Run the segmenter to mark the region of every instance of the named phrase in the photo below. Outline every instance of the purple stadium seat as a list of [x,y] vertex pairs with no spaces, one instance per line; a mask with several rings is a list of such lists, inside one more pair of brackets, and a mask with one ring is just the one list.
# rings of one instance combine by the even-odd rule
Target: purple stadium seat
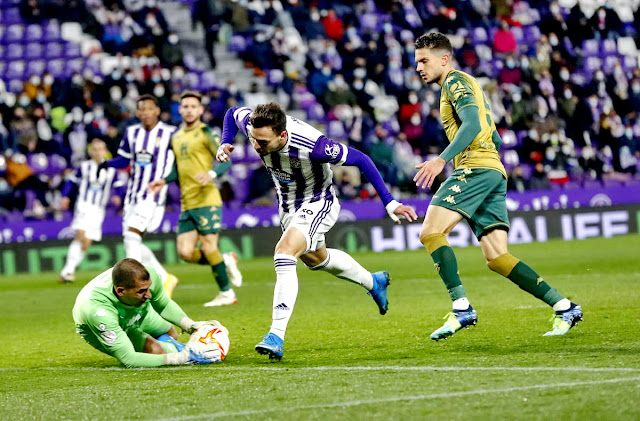
[[523,174],[523,178],[528,179],[530,179],[533,172],[533,166],[529,164],[525,163],[521,163],[520,166],[522,169]]
[[375,13],[364,13],[360,18],[360,23],[362,30],[366,30],[377,31],[378,29],[378,22],[379,16]]
[[199,82],[199,75],[193,72],[190,72],[185,75],[184,82],[186,86],[190,89],[197,89]]
[[585,61],[584,62],[584,66],[586,71],[591,74],[602,67],[602,60],[598,57],[587,57]]
[[59,24],[55,21],[50,21],[44,28],[44,40],[51,42],[61,41],[60,28]]
[[624,56],[622,62],[622,66],[625,71],[633,71],[637,66],[638,68],[638,60],[636,57],[630,56]]
[[347,134],[344,125],[341,121],[330,121],[327,127],[327,137],[334,140],[347,140]]
[[[51,174],[59,174],[63,172],[68,166],[66,161],[61,155],[54,154],[49,157],[49,170]],[[176,183],[171,183],[174,184]]]
[[326,120],[326,116],[323,107],[318,103],[313,104],[315,105],[310,106],[307,110],[307,119],[311,121],[320,122],[325,122]]
[[583,56],[587,57],[592,56],[598,56],[600,53],[600,46],[598,40],[594,39],[588,39],[583,42],[582,47]]
[[50,42],[46,44],[45,53],[45,57],[48,59],[58,59],[62,57],[63,55],[63,46],[61,43],[55,42]]
[[611,55],[609,56],[604,57],[603,70],[606,73],[611,73],[616,64],[620,63],[620,58],[615,55]]
[[24,56],[25,58],[30,60],[39,59],[43,57],[44,53],[44,49],[42,44],[33,42],[35,43],[26,44],[28,45],[25,47]]
[[563,187],[566,190],[573,190],[578,189],[581,187],[579,182],[575,181],[570,181],[566,183],[565,183]]
[[65,71],[65,75],[70,76],[74,73],[76,72],[81,73],[84,67],[84,60],[79,58],[77,59],[70,60],[66,62]]
[[502,144],[502,148],[508,149],[512,149],[517,147],[519,142],[518,143],[518,138],[516,134],[513,130],[506,130],[500,134],[503,142]]
[[522,27],[519,27],[515,26],[511,28],[512,33],[513,33],[516,40],[518,44],[522,44],[522,43],[524,40],[524,31]]
[[64,61],[60,59],[55,59],[57,60],[52,60],[47,62],[47,71],[51,73],[54,77],[54,78],[58,78],[62,76],[64,73]]
[[43,153],[37,153],[35,154],[28,155],[27,160],[29,165],[33,170],[37,174],[43,174],[47,171],[49,162],[47,155]]
[[8,45],[6,50],[5,57],[10,60],[18,60],[22,58],[23,56],[24,51],[24,47],[20,44],[13,43]]
[[614,40],[610,39],[606,39],[602,41],[601,52],[603,56],[615,54],[617,53],[617,42]]
[[25,40],[29,42],[33,42],[42,40],[43,31],[42,26],[37,24],[31,24],[27,26],[25,33]]
[[539,29],[538,26],[534,25],[528,25],[523,27],[524,37],[525,43],[528,45],[534,45],[539,39],[541,34]]
[[481,27],[477,27],[472,30],[471,36],[473,44],[484,44],[488,42],[489,40],[488,35],[485,29]]
[[25,73],[28,76],[36,74],[37,75],[41,75],[44,73],[46,66],[46,62],[43,60],[31,60],[27,62]]
[[23,38],[24,30],[23,25],[18,24],[14,24],[7,27],[5,31],[3,39],[3,43],[8,44],[10,43],[21,42]]
[[68,59],[78,58],[81,57],[81,50],[79,44],[73,43],[74,42],[70,42],[68,43],[67,43],[64,49],[64,56]]
[[282,70],[278,69],[269,69],[266,75],[267,79],[267,83],[269,86],[276,87],[282,84],[282,83],[284,79],[284,73]]
[[22,80],[24,77],[25,63],[22,61],[9,61],[5,74],[5,79],[17,79]]
[[239,53],[244,53],[248,47],[247,39],[243,35],[234,34],[231,38],[228,45],[228,50],[232,52]]
[[199,89],[204,91],[214,89],[217,85],[217,80],[215,74],[215,72],[211,71],[206,71],[201,74],[200,77]]
[[0,45],[0,60],[4,59],[6,56],[6,46],[2,45]]

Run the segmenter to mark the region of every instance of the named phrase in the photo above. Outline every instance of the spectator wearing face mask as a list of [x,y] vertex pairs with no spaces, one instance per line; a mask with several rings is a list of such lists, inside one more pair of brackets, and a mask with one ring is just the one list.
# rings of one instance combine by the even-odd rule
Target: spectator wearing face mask
[[624,26],[615,10],[610,7],[600,6],[595,12],[589,20],[589,23],[594,31],[596,38],[601,39],[617,39],[623,32]]
[[522,80],[521,72],[518,66],[514,57],[510,55],[506,59],[504,67],[500,71],[498,80],[500,85],[512,85],[519,86]]
[[[160,58],[162,64],[165,67],[171,68],[175,66],[184,66],[184,58],[182,48],[179,43],[179,39],[178,35],[174,33],[170,33],[166,39],[162,44]],[[214,69],[216,64],[215,58],[211,59],[213,56],[213,50],[210,54],[208,51],[212,65]]]

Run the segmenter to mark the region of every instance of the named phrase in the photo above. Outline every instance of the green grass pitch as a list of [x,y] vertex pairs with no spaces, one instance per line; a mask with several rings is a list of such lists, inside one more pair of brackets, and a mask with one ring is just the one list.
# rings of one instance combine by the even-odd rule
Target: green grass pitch
[[552,286],[584,307],[585,320],[564,337],[541,337],[550,328],[551,309],[487,269],[479,248],[457,249],[460,272],[470,300],[479,313],[478,325],[437,343],[428,338],[450,308],[448,295],[425,251],[360,254],[355,256],[370,271],[387,269],[392,275],[389,312],[383,317],[363,289],[324,273],[312,273],[299,264],[300,289],[294,315],[289,325],[283,361],[273,362],[253,351],[254,346],[269,329],[274,278],[271,258],[240,262],[246,284],[238,290],[239,304],[214,310],[201,306],[216,293],[208,268],[184,264],[168,268],[181,278],[174,298],[194,320],[217,318],[230,329],[231,351],[226,361],[218,365],[169,367],[154,369],[123,369],[116,360],[93,349],[74,333],[71,309],[78,291],[96,273],[80,272],[74,285],[58,285],[55,274],[24,275],[0,278],[0,321],[2,328],[0,367],[0,419],[154,419],[399,419],[640,419],[640,236],[632,235],[605,239],[512,246],[510,251],[536,269]]

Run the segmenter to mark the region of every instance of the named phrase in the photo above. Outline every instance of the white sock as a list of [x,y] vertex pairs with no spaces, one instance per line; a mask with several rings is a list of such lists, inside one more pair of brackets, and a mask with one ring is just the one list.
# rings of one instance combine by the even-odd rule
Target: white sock
[[125,252],[127,258],[132,258],[142,263],[142,237],[138,234],[131,231],[126,231],[123,235],[123,240]]
[[298,291],[298,281],[296,269],[297,260],[294,256],[285,254],[274,254],[274,263],[276,274],[276,283],[274,291],[272,318],[272,324],[269,332],[275,334],[284,340],[286,330],[288,322],[291,317],[296,300]]
[[556,311],[565,311],[569,309],[571,305],[571,301],[565,298],[553,305],[553,310]]
[[338,249],[327,249],[327,258],[324,262],[314,267],[310,267],[311,270],[320,270],[325,271],[339,278],[347,280],[360,285],[370,291],[373,287],[373,279],[372,274],[363,267],[352,257],[348,254]]
[[453,301],[453,309],[456,310],[465,310],[469,308],[470,304],[470,303],[466,297],[463,297]]
[[158,260],[154,254],[147,246],[140,242],[141,258],[142,258],[141,263],[152,266],[158,274],[163,284],[167,278],[168,274],[167,272]]
[[70,245],[68,251],[65,264],[62,269],[61,274],[66,275],[73,275],[77,267],[82,261],[84,259],[85,253],[82,249],[82,243],[79,241],[73,240]]

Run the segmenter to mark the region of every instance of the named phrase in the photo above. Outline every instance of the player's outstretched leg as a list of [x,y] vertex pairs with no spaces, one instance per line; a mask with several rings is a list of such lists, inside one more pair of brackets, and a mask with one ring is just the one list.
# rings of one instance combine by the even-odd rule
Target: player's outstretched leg
[[553,326],[551,331],[547,332],[544,336],[551,336],[564,335],[581,320],[583,315],[581,307],[565,298],[560,293],[545,282],[541,276],[525,263],[508,253],[506,253],[488,262],[488,267],[492,270],[506,277],[527,292],[551,306],[555,312],[553,319]]
[[391,279],[388,273],[384,271],[372,273],[367,270],[348,254],[340,250],[327,248],[327,258],[317,266],[309,267],[310,270],[320,270],[325,271],[339,278],[344,279],[362,286],[366,289],[378,307],[380,314],[384,315],[388,309],[388,304],[387,289]]
[[231,287],[226,265],[223,257],[219,250],[217,249],[206,254],[206,257],[211,267],[213,275],[220,290],[219,294],[212,300],[204,304],[205,307],[212,307],[217,306],[232,305],[237,303],[237,297],[232,287]]
[[276,284],[274,290],[272,313],[272,323],[269,333],[263,337],[263,341],[257,344],[255,348],[258,353],[269,355],[269,359],[281,359],[283,355],[283,344],[288,323],[291,317],[294,306],[297,298],[298,288],[298,279],[296,270],[297,258],[292,255],[279,253],[274,255],[274,265],[276,273]]
[[434,261],[434,266],[446,286],[453,304],[453,311],[444,316],[445,322],[442,327],[436,330],[430,335],[431,339],[436,340],[445,339],[452,335],[463,327],[467,327],[474,326],[477,322],[478,317],[476,312],[470,304],[468,300],[458,272],[458,266],[456,257],[446,238],[446,235],[442,233],[432,233],[421,237],[421,241]]
[[63,283],[74,282],[74,274],[77,267],[81,262],[84,259],[85,253],[82,246],[82,242],[74,238],[69,247],[65,264],[60,273],[59,281],[57,282]]

